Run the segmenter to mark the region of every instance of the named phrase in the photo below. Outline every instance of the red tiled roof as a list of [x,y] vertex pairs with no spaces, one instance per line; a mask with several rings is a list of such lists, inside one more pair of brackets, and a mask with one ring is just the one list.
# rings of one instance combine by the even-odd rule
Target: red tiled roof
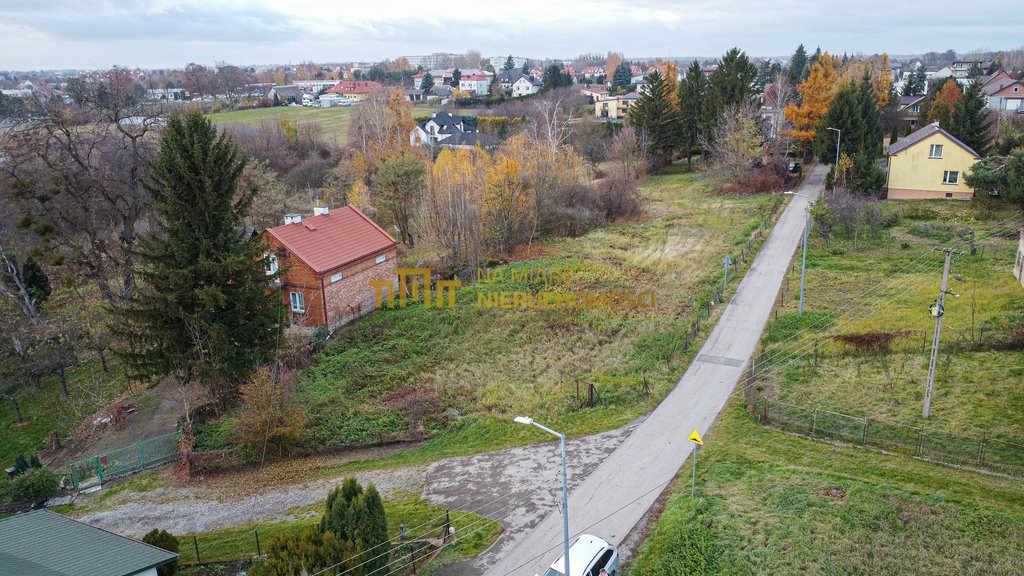
[[384,88],[380,83],[373,81],[342,81],[334,86],[326,90],[326,93],[334,93],[338,94],[353,93],[368,93],[374,90]]
[[350,205],[332,211],[328,214],[304,218],[300,222],[267,229],[267,233],[281,242],[288,250],[318,273],[324,273],[397,245],[395,239],[356,208]]
[[460,80],[475,81],[486,80],[490,80],[490,78],[486,76],[480,75],[471,75],[465,76],[460,78]]

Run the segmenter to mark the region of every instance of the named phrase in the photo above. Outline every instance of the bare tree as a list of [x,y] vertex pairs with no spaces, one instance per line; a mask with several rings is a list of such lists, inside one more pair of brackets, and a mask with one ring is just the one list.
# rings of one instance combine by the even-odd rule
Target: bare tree
[[768,138],[783,138],[791,126],[784,113],[787,105],[793,101],[795,90],[785,74],[778,74],[775,81],[765,88],[763,97],[764,105],[769,114],[766,130]]
[[715,167],[723,176],[735,180],[744,175],[752,167],[752,161],[760,155],[761,132],[757,109],[750,103],[727,106],[720,115],[711,139],[704,139],[702,145],[711,157]]
[[159,105],[147,105],[134,93],[131,75],[124,68],[110,71],[106,80],[95,84],[76,79],[68,83],[71,107],[59,95],[39,95],[32,102],[29,116],[11,128],[0,149],[0,175],[16,193],[23,215],[22,221],[39,235],[47,248],[57,253],[88,279],[95,280],[104,299],[112,303],[118,295],[131,295],[136,287],[133,251],[138,233],[144,222],[145,181],[147,164],[155,148],[155,134],[162,125],[164,114]]

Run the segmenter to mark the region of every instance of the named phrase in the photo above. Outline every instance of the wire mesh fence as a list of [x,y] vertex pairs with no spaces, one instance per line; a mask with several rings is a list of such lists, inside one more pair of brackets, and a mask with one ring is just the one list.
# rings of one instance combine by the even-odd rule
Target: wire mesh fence
[[70,464],[71,477],[76,490],[81,490],[90,486],[102,484],[110,479],[134,473],[178,458],[180,454],[178,440],[178,433],[174,432],[145,440],[95,456],[79,460]]
[[823,410],[796,406],[762,397],[757,404],[758,414],[763,423],[779,429],[809,436],[876,448],[904,455],[950,465],[976,468],[1024,478],[1024,445],[995,439],[970,437],[942,431],[913,427]]

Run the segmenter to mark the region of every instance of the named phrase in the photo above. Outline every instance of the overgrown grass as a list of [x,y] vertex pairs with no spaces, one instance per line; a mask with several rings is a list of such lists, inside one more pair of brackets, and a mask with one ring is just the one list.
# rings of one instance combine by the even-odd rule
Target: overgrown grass
[[[321,139],[327,144],[344,145],[347,140],[348,128],[356,106],[329,108],[278,106],[279,107],[260,108],[211,114],[209,118],[214,124],[243,126],[249,128],[258,128],[266,118],[276,122],[287,118],[294,126],[304,122],[315,122],[322,127]],[[413,113],[417,115],[425,115],[438,110],[435,108],[415,107]]]
[[[509,424],[515,414],[528,413],[576,436],[617,427],[650,410],[673,386],[692,353],[681,349],[683,336],[694,319],[694,302],[721,283],[721,256],[741,246],[778,200],[768,196],[725,197],[710,194],[705,183],[692,174],[668,173],[650,177],[642,189],[649,220],[618,223],[575,238],[552,239],[535,246],[536,258],[502,267],[503,281],[460,289],[455,308],[440,309],[418,306],[378,312],[339,331],[315,365],[301,375],[300,396],[311,418],[306,442],[320,447],[359,444],[405,436],[410,429],[428,432],[436,439],[404,458],[420,459],[506,447],[536,439],[529,431]],[[655,292],[656,308],[644,310],[571,309],[489,309],[477,307],[477,295],[486,291],[533,291],[553,289],[536,280],[511,279],[511,272],[542,269],[562,272],[569,282],[556,290],[626,290]],[[596,388],[595,406],[585,406],[590,383]]]
[[738,398],[729,404],[713,431],[707,435],[698,461],[697,498],[690,498],[689,472],[686,468],[659,521],[627,573],[631,576],[730,574],[914,574],[1016,574],[1024,563],[1024,491],[1018,481],[977,474],[856,448],[837,447],[763,428],[746,414],[743,402]]
[[[1019,350],[997,351],[982,343],[1004,341],[1010,329],[1024,320],[1024,292],[1011,273],[1016,249],[1016,237],[992,237],[985,231],[1018,213],[1008,210],[989,214],[968,203],[936,202],[885,202],[885,211],[901,215],[897,225],[874,236],[836,237],[828,247],[814,231],[808,249],[804,318],[797,316],[800,266],[798,257],[787,280],[785,303],[766,332],[765,340],[770,376],[765,393],[783,402],[971,435],[991,435],[1024,441],[1024,355]],[[930,419],[925,423],[921,415],[934,322],[927,309],[938,297],[944,256],[934,248],[951,246],[969,253],[954,258],[949,288],[961,297],[947,296]],[[831,336],[856,333],[899,333],[889,346],[867,351],[835,340]],[[972,225],[978,232],[978,254],[970,256],[967,245],[955,232],[959,226]]]
[[[219,530],[179,536],[181,563],[188,564],[196,562],[196,543],[199,549],[199,556],[202,562],[220,562],[236,560],[246,560],[257,555],[256,534],[258,530],[261,551],[265,552],[271,540],[277,536],[287,537],[296,534],[309,527],[318,525],[322,514],[323,502],[294,508],[289,513],[290,519],[274,522],[252,523]],[[433,506],[413,495],[401,494],[385,500],[384,504],[388,522],[389,535],[397,542],[399,534],[399,526],[405,525],[409,537],[439,537],[445,513],[444,507]],[[498,523],[474,514],[452,509],[450,516],[457,538],[461,533],[468,536],[457,539],[457,543],[451,546],[445,557],[452,560],[474,557],[493,543],[502,530]],[[433,528],[432,532],[426,533],[427,528]],[[424,526],[415,532],[411,529]]]

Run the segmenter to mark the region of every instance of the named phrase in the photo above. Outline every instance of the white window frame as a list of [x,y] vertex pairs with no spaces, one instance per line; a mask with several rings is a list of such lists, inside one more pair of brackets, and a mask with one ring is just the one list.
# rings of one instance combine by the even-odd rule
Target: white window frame
[[278,259],[276,255],[272,253],[265,255],[266,260],[265,265],[265,272],[267,276],[272,275],[278,272],[279,268]]
[[342,272],[338,272],[338,273],[332,275],[330,278],[331,283],[333,283],[341,280],[345,277],[344,276]]
[[387,258],[386,253],[385,255],[381,255],[376,258],[376,264],[380,264],[385,262]]
[[[959,181],[959,171],[950,171],[946,170],[948,171],[944,171],[943,184],[950,185],[957,185]],[[951,180],[950,175],[953,175]]]
[[304,293],[292,291],[290,294],[290,308],[293,313],[305,313],[306,309],[304,303]]
[[912,108],[912,113],[920,113],[920,105],[913,105]]
[[943,145],[939,144],[931,144],[928,157],[932,159],[942,159]]

